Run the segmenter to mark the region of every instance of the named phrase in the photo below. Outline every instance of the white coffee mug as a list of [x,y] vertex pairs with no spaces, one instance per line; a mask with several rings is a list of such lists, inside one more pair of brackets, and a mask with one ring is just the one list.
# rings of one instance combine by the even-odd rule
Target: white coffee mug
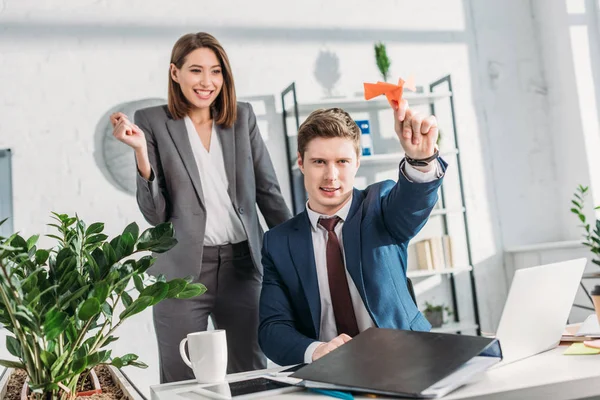
[[[185,364],[192,368],[195,376],[198,383],[211,383],[224,381],[226,376],[228,354],[227,349],[226,333],[225,330],[215,330],[211,331],[189,333],[180,343],[180,354]],[[185,345],[187,341],[190,358],[188,359],[185,350]]]

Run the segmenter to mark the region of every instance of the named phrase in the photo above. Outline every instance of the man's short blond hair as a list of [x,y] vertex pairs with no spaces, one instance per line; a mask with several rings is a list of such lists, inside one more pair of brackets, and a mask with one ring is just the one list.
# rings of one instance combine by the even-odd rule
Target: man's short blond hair
[[360,144],[361,132],[358,126],[349,114],[341,108],[330,108],[328,109],[319,109],[312,112],[299,128],[297,139],[297,147],[301,158],[304,158],[304,154],[310,142],[316,138],[343,138],[351,140],[353,143],[358,157],[360,153]]

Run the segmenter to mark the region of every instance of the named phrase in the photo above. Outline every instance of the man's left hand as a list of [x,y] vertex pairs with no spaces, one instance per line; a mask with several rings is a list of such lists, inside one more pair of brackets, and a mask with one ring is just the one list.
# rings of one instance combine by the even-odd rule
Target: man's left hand
[[394,109],[395,130],[399,138],[406,155],[414,159],[424,159],[433,155],[436,150],[436,144],[438,137],[438,129],[436,117],[432,115],[425,117],[417,112],[409,108],[406,99],[402,99],[398,107]]

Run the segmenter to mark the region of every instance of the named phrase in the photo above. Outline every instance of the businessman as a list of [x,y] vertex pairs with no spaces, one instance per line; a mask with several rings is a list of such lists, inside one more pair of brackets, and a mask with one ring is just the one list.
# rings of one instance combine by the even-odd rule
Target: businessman
[[315,110],[298,129],[298,164],[303,174],[308,198],[305,211],[267,232],[264,238],[262,253],[264,276],[259,308],[259,343],[264,353],[277,364],[287,365],[316,360],[370,327],[428,331],[431,327],[412,300],[407,285],[407,248],[410,239],[416,235],[426,222],[437,200],[437,195],[447,164],[439,158],[436,143],[438,135],[437,120],[432,116],[424,117],[408,107],[405,99],[394,107],[395,129],[406,157],[399,161],[399,172],[397,184],[390,180],[376,183],[363,190],[352,188],[360,162],[360,130],[349,114],[338,108]]

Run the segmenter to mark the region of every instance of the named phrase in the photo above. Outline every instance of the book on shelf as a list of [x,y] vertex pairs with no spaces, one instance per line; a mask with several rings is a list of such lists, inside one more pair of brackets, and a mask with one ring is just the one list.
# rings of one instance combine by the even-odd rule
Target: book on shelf
[[408,270],[441,270],[455,267],[453,256],[452,241],[449,235],[443,236],[437,236],[422,240],[408,246]]
[[433,261],[431,247],[431,243],[429,239],[425,239],[415,243],[418,269],[423,270],[434,270]]
[[453,246],[451,236],[445,234],[442,238],[443,255],[447,268],[454,268],[455,266],[455,262],[453,252]]

